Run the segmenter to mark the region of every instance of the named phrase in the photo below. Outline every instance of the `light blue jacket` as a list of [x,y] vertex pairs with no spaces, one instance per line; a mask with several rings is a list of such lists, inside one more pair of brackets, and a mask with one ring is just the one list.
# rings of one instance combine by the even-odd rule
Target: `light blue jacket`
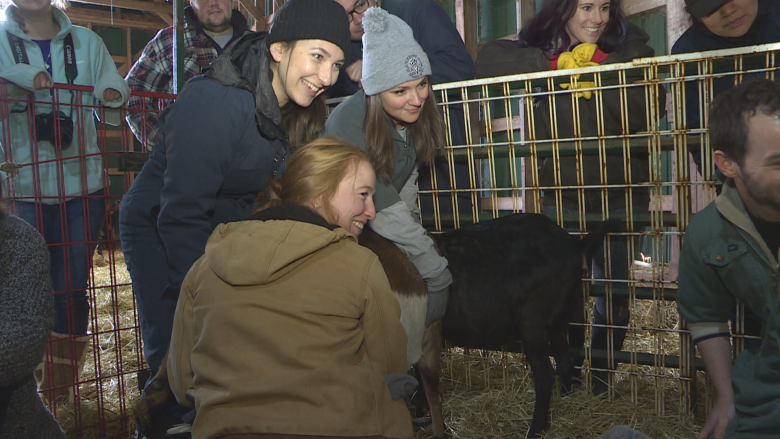
[[[8,7],[4,12],[6,21],[0,23],[0,76],[13,84],[0,84],[0,149],[3,153],[3,161],[22,165],[38,163],[34,166],[22,166],[18,175],[10,179],[13,188],[7,187],[9,179],[1,178],[4,195],[22,200],[29,197],[46,204],[57,204],[74,197],[89,194],[104,188],[103,158],[98,143],[93,111],[108,122],[117,125],[121,119],[118,111],[99,108],[100,104],[117,109],[129,99],[130,90],[125,81],[118,73],[115,65],[102,39],[95,33],[85,28],[74,26],[62,11],[53,8],[54,17],[61,29],[51,42],[51,59],[53,66],[53,79],[46,70],[40,47],[26,36],[15,20]],[[74,132],[72,145],[61,153],[48,141],[32,141],[27,102],[28,94],[36,103],[30,106],[38,114],[51,112],[55,108],[73,119]],[[67,90],[47,90],[35,93],[33,82],[36,75],[42,71],[56,83],[67,84],[63,52],[64,38],[69,32],[73,36],[78,74],[74,83],[83,86],[94,86],[94,92],[76,92],[75,104],[80,106],[78,111],[70,107],[71,92]],[[30,64],[16,64],[6,32],[7,31],[23,40]],[[121,100],[102,102],[103,91],[113,89],[121,93]],[[2,101],[7,95],[8,107]]]

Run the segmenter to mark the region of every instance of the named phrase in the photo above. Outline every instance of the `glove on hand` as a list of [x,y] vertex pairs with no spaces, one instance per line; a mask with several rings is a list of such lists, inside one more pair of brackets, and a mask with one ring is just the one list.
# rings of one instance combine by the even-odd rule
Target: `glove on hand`
[[413,376],[406,374],[391,374],[383,376],[388,386],[393,401],[401,399],[412,394],[419,385],[418,381]]
[[445,289],[435,292],[428,291],[426,322],[425,321],[426,328],[439,319],[443,318],[446,310],[449,290],[449,286]]

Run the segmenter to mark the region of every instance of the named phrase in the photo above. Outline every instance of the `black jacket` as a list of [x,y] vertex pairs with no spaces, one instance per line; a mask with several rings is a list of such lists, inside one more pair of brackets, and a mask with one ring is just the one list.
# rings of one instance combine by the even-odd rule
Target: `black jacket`
[[[680,54],[725,49],[780,42],[780,0],[760,0],[758,14],[752,26],[744,36],[737,38],[720,37],[713,34],[702,23],[695,23],[676,41],[671,50],[671,54]],[[687,81],[686,86],[686,106],[687,128],[693,129],[702,127],[700,119],[699,88],[699,81]],[[714,96],[734,86],[734,76],[728,74],[713,79]],[[744,70],[760,68],[766,65],[763,59],[757,63],[743,63]],[[728,66],[724,64],[716,73],[728,73],[733,70],[733,63]],[[743,80],[765,76],[761,73],[745,76]],[[694,75],[698,72],[685,72],[690,75]]]
[[160,207],[157,222],[158,231],[166,250],[169,263],[169,289],[178,293],[181,282],[192,264],[203,254],[208,239],[217,224],[243,220],[256,205],[255,198],[273,177],[282,177],[290,153],[278,103],[271,84],[270,57],[263,33],[249,33],[225,50],[201,76],[194,78],[186,84],[176,101],[162,112],[159,118],[163,140],[154,151],[128,193],[133,195],[136,210],[126,215],[139,215],[138,222]]

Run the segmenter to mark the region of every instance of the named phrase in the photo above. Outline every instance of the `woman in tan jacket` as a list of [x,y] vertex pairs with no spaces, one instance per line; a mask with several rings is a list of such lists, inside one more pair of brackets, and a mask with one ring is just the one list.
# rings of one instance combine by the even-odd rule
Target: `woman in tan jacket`
[[377,256],[356,242],[366,222],[376,216],[372,199],[376,178],[366,156],[359,149],[334,138],[322,138],[311,143],[292,155],[282,180],[271,184],[268,207],[256,212],[244,221],[219,225],[208,240],[205,255],[194,264],[185,279],[177,307],[168,364],[171,386],[180,404],[195,405],[197,413],[192,429],[193,439],[272,437],[348,437],[411,438],[411,420],[401,395],[392,384],[408,388],[415,382],[406,373],[406,336],[399,320],[400,310]]

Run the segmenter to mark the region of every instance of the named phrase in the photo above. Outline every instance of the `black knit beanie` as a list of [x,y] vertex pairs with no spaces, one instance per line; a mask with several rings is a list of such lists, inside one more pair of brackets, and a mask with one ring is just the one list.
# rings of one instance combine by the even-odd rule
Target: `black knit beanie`
[[268,45],[277,42],[311,39],[316,39],[328,41],[340,47],[343,51],[345,57],[349,55],[350,34],[348,17],[343,7],[334,0],[289,0],[275,12],[269,31],[269,35],[266,41]]

